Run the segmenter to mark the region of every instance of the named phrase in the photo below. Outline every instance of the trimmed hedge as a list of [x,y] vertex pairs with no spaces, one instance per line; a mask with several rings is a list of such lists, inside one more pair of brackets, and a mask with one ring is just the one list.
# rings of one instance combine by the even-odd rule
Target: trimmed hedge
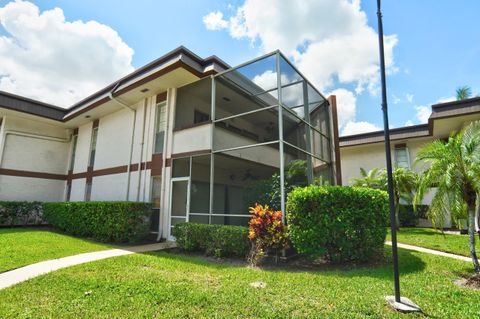
[[52,225],[68,233],[85,237],[90,237],[100,241],[111,242],[130,242],[137,241],[144,238],[149,234],[149,230],[151,210],[151,205],[147,203],[131,202],[56,202],[56,203],[44,203],[44,219]]
[[218,225],[190,223],[178,223],[174,226],[172,234],[176,239],[177,246],[186,251],[197,251],[217,257],[225,257],[229,256],[244,257],[248,254],[250,247],[248,236],[248,228],[240,226]]
[[299,253],[314,258],[323,257],[335,263],[351,261],[358,262],[366,262],[378,255],[383,254],[383,248],[387,230],[385,226],[388,222],[388,196],[386,192],[374,189],[336,186],[310,186],[303,188],[296,188],[289,194],[286,207],[287,211],[287,218],[292,244]]
[[16,226],[37,225],[44,224],[42,217],[42,202],[12,201],[0,201],[0,226]]

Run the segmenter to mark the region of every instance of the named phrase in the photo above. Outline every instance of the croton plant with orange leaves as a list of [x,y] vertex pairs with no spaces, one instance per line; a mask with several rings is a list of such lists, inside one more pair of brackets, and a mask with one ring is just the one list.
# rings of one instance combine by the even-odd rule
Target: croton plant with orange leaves
[[250,208],[251,218],[249,224],[249,238],[257,249],[265,250],[272,249],[283,249],[288,247],[289,243],[287,228],[282,222],[282,212],[274,210],[267,205],[262,205],[257,203],[255,206]]

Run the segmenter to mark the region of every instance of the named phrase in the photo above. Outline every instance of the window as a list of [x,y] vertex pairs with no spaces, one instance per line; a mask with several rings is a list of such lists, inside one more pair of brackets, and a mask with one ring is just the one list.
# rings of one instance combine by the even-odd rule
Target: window
[[90,201],[91,199],[91,194],[92,182],[90,181],[91,182],[87,182],[85,188],[85,201]]
[[210,116],[207,114],[203,112],[196,110],[194,112],[194,124],[207,122],[210,120]]
[[157,104],[156,111],[156,116],[155,139],[155,146],[154,153],[156,154],[163,153],[164,142],[164,138],[166,125],[166,104],[167,103],[163,102],[159,104]]
[[152,203],[153,209],[160,209],[161,191],[161,176],[156,176],[152,178]]
[[410,168],[409,158],[408,149],[406,146],[395,146],[394,155],[395,153],[395,163],[397,167],[406,168]]
[[92,133],[90,149],[89,167],[93,167],[94,166],[96,147],[98,131],[98,127],[94,127],[96,128],[93,128]]
[[72,140],[72,150],[71,154],[69,170],[72,170],[73,172],[75,159],[77,145],[78,137],[78,135],[73,135]]
[[152,187],[151,192],[152,212],[150,226],[150,230],[153,232],[158,232],[159,225],[161,198],[161,183],[162,179],[161,176],[154,176],[156,177],[152,177]]

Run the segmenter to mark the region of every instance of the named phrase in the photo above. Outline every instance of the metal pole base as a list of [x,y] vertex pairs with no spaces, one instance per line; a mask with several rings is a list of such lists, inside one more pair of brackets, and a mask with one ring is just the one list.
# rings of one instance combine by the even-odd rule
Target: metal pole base
[[396,302],[395,300],[395,296],[386,296],[385,299],[390,305],[391,307],[397,311],[405,313],[418,312],[422,312],[421,308],[409,299],[405,297],[401,297],[400,299],[401,301],[400,302]]

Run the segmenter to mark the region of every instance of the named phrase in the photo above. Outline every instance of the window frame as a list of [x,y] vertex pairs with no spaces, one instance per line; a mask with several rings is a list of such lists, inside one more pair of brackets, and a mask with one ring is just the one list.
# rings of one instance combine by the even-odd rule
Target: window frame
[[[167,105],[166,101],[162,101],[155,104],[155,122],[153,135],[153,141],[152,154],[164,154],[165,152],[165,134],[167,127],[168,118],[167,109]],[[165,124],[163,128],[163,134],[164,132],[163,139],[163,143],[161,151],[157,151],[156,147],[157,141],[157,134],[162,132],[158,130],[159,120],[160,120],[159,115],[159,111],[160,107],[164,107],[165,109],[164,113],[165,118],[164,120]]]
[[[405,145],[395,145],[394,150],[394,152],[395,166],[398,167],[409,169],[411,169],[411,164],[409,150],[407,146]],[[407,167],[398,165],[399,162],[398,157],[398,151],[403,151],[401,150],[405,151],[406,163]]]

